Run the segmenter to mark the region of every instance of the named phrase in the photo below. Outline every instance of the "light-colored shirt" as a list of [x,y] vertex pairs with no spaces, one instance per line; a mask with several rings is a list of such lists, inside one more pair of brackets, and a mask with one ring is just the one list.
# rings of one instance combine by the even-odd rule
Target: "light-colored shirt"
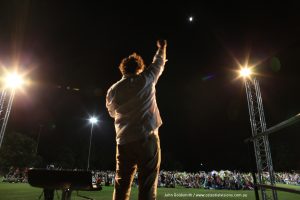
[[154,57],[152,64],[141,73],[138,75],[123,76],[122,79],[111,86],[107,93],[106,100],[106,106],[111,117],[113,117],[115,121],[114,122],[116,134],[116,142],[120,145],[142,139],[157,131],[158,128],[162,125],[162,121],[156,101],[156,94],[155,86],[159,78],[163,71],[166,60],[166,49],[158,49]]

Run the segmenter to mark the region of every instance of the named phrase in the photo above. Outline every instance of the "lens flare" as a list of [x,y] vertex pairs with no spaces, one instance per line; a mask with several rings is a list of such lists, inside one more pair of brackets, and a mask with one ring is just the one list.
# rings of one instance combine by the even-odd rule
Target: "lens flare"
[[247,67],[245,67],[241,69],[240,72],[240,76],[245,77],[250,77],[252,73],[251,69]]
[[99,120],[95,117],[91,117],[89,120],[90,123],[93,124],[97,123],[98,121]]
[[10,74],[9,74],[6,76],[4,82],[5,80],[5,86],[8,88],[13,88],[13,89],[21,87],[24,82],[23,77],[16,73],[12,73]]

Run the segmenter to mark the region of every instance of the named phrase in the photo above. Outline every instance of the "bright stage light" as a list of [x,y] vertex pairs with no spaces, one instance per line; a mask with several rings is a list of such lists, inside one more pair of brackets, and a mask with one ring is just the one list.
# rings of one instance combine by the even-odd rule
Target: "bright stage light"
[[5,78],[4,80],[5,82],[5,87],[15,89],[20,87],[24,82],[23,77],[16,73],[10,73],[12,74],[8,74]]
[[252,73],[251,69],[247,67],[245,67],[241,69],[240,72],[240,76],[245,77],[250,77]]
[[95,117],[90,117],[89,122],[92,124],[94,124],[98,122],[98,119]]
[[192,22],[193,21],[193,17],[191,15],[188,20],[190,21],[188,22]]

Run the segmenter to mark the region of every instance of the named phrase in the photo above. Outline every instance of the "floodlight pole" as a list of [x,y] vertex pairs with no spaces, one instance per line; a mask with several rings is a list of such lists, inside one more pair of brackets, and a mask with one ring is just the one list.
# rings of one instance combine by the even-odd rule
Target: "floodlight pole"
[[[0,128],[1,126],[0,135],[0,150],[2,145],[2,144],[6,128],[13,102],[15,94],[15,90],[13,87],[11,90],[10,88],[10,94],[7,93],[9,93],[7,90],[8,89],[3,89],[1,93],[0,102]],[[9,97],[8,102],[7,100],[7,96],[9,95]]]
[[90,164],[90,158],[91,144],[92,139],[93,127],[94,123],[92,121],[91,126],[90,136],[89,147],[88,157],[87,166],[87,172],[89,170]]
[[[266,125],[261,95],[260,88],[258,80],[254,77],[244,77],[244,83],[246,91],[249,112],[251,128],[253,137],[257,135],[261,134],[266,131]],[[253,141],[256,161],[258,177],[259,184],[266,184],[263,176],[264,171],[269,173],[269,180],[271,185],[275,187],[275,178],[271,154],[268,137],[267,135],[262,137],[258,137]],[[261,195],[263,200],[278,200],[276,189],[272,189],[272,196],[267,195],[265,188],[261,188]]]
[[36,148],[35,153],[37,156],[38,152],[39,144],[40,140],[40,136],[43,128],[43,125],[41,125],[40,124],[39,129],[38,135]]

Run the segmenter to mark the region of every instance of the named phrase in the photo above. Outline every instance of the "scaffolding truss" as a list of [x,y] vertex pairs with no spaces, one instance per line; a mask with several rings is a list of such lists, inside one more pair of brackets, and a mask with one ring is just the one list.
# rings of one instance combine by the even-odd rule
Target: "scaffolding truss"
[[[268,177],[268,182],[269,180],[271,186],[275,186],[275,178],[270,148],[269,144],[268,135],[262,135],[266,130],[266,125],[261,95],[259,83],[256,78],[252,78],[244,80],[246,90],[248,105],[252,135],[254,139],[253,140],[255,154],[257,169],[258,178],[259,184],[266,184],[267,179],[266,181],[263,177],[263,173],[267,173]],[[278,200],[276,189],[273,188],[271,195],[266,193],[266,188],[260,188],[261,192],[261,196],[263,200]]]
[[1,91],[0,102],[0,148],[1,148],[5,132],[7,124],[11,109],[15,93],[15,90],[13,89],[4,89]]

